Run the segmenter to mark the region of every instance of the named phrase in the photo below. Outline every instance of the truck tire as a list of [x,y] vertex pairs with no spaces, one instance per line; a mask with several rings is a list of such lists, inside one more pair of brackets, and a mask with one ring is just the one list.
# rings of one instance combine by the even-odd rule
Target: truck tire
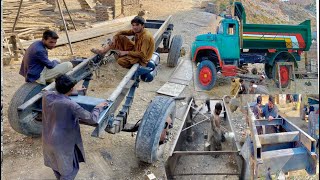
[[[10,103],[8,110],[8,119],[10,124],[13,129],[19,133],[26,135],[26,136],[39,137],[41,134],[42,125],[41,122],[35,120],[35,119],[32,115],[32,108],[34,108],[34,106],[29,107],[23,111],[19,112],[17,108],[25,102],[41,91],[45,86],[37,83],[25,83],[16,91]],[[30,118],[26,117],[30,116]]]
[[273,75],[272,70],[273,72],[273,67],[266,63],[264,69],[265,67],[265,72],[266,76],[270,79],[273,79]]
[[152,102],[149,105],[143,116],[137,135],[136,139],[135,148],[135,152],[136,156],[139,160],[144,162],[151,163],[157,161],[162,154],[165,143],[160,142],[160,136],[162,135],[163,131],[170,127],[166,123],[169,117],[173,121],[175,117],[175,103],[174,99],[169,97],[163,96],[156,96]]
[[169,54],[168,52],[167,65],[169,67],[174,67],[178,64],[179,56],[180,58],[180,53],[182,45],[182,36],[180,35],[176,35],[174,36],[173,36],[170,47]]
[[197,68],[197,72],[196,77],[198,86],[203,90],[211,90],[214,86],[216,82],[217,75],[216,68],[214,64],[214,63],[209,60],[203,60],[205,61],[201,61]]
[[[281,66],[280,68],[281,84],[281,88],[287,88],[290,84],[290,72],[289,67],[285,66]],[[278,88],[280,87],[279,84],[279,77],[278,72],[277,68],[278,69],[276,65],[276,61],[272,69],[273,78],[276,83],[275,83]],[[282,62],[281,60],[280,62]]]

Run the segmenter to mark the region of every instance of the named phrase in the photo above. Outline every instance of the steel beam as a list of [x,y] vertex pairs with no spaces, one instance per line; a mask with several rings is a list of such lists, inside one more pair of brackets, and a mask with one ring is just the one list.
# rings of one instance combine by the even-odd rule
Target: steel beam
[[292,131],[294,132],[290,132],[276,133],[268,134],[258,135],[261,145],[272,144],[285,143],[290,142],[294,142],[299,141],[300,132],[298,131]]
[[189,113],[189,111],[194,100],[192,99],[194,98],[191,98],[187,107],[184,115],[182,119],[181,125],[179,129],[176,134],[178,135],[175,137],[173,142],[170,148],[169,152],[169,156],[172,156],[174,152],[174,150],[180,137],[182,130],[184,126],[186,120]]
[[[247,115],[249,119],[249,126],[251,133],[250,135],[253,142],[254,150],[254,160],[256,161],[261,158],[261,145],[257,131],[255,123],[255,118],[253,113],[251,109],[249,108],[247,108],[248,112]],[[250,107],[249,103],[248,102],[247,107]]]
[[[284,120],[283,125],[282,127],[288,131],[300,131],[300,141],[305,148],[310,152],[308,153],[315,153],[316,151],[316,140],[309,135],[294,124],[285,118],[283,118]],[[280,116],[282,116],[281,114],[280,112]]]
[[[18,110],[22,110],[21,111],[26,109],[32,105],[40,99],[42,98],[43,94],[45,91],[49,91],[55,89],[55,82],[52,82],[47,86],[40,92],[21,105],[18,108]],[[73,68],[73,70],[65,74],[72,76],[78,72],[82,70],[82,68],[83,68],[88,65],[88,64],[92,59],[96,58],[96,55],[91,57],[87,59],[86,59],[78,65],[77,66]]]
[[[228,105],[227,106],[228,102],[227,104],[225,99],[226,97],[226,96],[221,100],[223,100],[223,104],[225,109],[225,112],[227,117],[224,118],[228,119],[229,125],[231,129],[232,132],[235,132],[235,128],[234,128],[232,123],[231,122],[232,120],[231,119],[232,115],[231,117],[231,111]],[[235,142],[238,152],[242,151],[241,150],[241,147],[239,139],[238,140],[235,136],[233,139],[234,139],[234,144]]]
[[196,172],[192,173],[188,173],[178,174],[174,174],[173,177],[180,176],[217,176],[221,175],[221,176],[225,175],[230,176],[239,176],[242,174],[238,173],[230,173],[224,172],[226,173],[221,172],[211,173],[199,173]]
[[283,123],[283,119],[279,118],[275,119],[270,121],[265,119],[263,120],[258,119],[254,121],[255,126],[259,126],[270,125],[282,125]]
[[182,155],[180,156],[187,155],[227,155],[225,154],[230,155],[239,155],[239,152],[237,151],[174,151],[173,154]]
[[107,126],[110,118],[113,118],[114,114],[114,113],[124,98],[131,87],[135,83],[132,83],[133,78],[139,67],[139,64],[134,64],[120,83],[117,87],[115,91],[111,94],[107,100],[110,104],[107,109],[102,112],[98,120],[98,124],[94,131],[93,130],[92,136],[96,137],[100,137],[102,133]]
[[116,99],[121,93],[124,88],[128,82],[132,79],[139,67],[139,66],[138,62],[136,65],[135,63],[127,73],[126,75],[119,84],[116,89],[109,97],[108,100],[113,101],[117,100]]
[[169,25],[170,24],[172,15],[170,15],[163,23],[156,33],[153,36],[155,43],[155,48],[156,50],[159,46],[162,40],[162,36],[163,34],[167,29],[167,28]]

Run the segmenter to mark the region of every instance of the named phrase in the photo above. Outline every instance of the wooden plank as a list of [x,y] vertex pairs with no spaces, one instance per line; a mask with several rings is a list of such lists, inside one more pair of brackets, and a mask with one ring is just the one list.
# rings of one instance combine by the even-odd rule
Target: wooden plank
[[[112,33],[117,32],[122,29],[129,28],[129,26],[126,22],[125,24],[121,24],[121,25],[110,28],[103,26],[95,28],[91,28],[75,31],[69,33],[70,40],[72,43],[101,36]],[[59,34],[59,38],[57,43],[56,46],[58,46],[63,45],[68,43],[67,38],[65,34]],[[34,39],[36,40],[26,41],[22,43],[22,44],[24,48],[27,48],[34,42],[42,39]]]
[[272,144],[284,143],[291,142],[299,141],[300,135],[299,137],[300,133],[299,131],[294,131],[292,132],[275,133],[269,134],[258,135],[261,145]]
[[111,20],[113,21],[106,21],[93,24],[90,26],[95,28],[97,27],[106,26],[114,26],[118,24],[119,23],[124,23],[129,22],[136,16],[129,16],[127,17],[122,18]]

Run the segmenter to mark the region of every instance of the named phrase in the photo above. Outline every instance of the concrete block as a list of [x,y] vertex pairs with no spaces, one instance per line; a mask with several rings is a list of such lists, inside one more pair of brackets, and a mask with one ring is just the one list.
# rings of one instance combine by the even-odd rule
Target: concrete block
[[156,176],[152,173],[150,174],[149,174],[145,176],[145,180],[156,180]]

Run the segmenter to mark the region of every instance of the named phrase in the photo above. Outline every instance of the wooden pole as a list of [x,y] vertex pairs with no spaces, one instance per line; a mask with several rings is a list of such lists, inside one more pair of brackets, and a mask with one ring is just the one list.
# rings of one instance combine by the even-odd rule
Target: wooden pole
[[67,37],[70,49],[72,56],[74,54],[73,51],[69,37],[67,28],[65,20],[62,12],[59,0],[57,0],[58,7],[60,12],[61,17],[63,21],[64,26],[66,33],[66,37]]
[[22,5],[23,0],[20,0],[19,8],[17,14],[17,16],[16,16],[12,30],[13,33],[15,30],[16,24],[19,18],[20,12]]
[[63,0],[63,2],[68,14],[71,21],[75,30],[77,30],[74,22],[69,11],[65,2],[65,0]]

